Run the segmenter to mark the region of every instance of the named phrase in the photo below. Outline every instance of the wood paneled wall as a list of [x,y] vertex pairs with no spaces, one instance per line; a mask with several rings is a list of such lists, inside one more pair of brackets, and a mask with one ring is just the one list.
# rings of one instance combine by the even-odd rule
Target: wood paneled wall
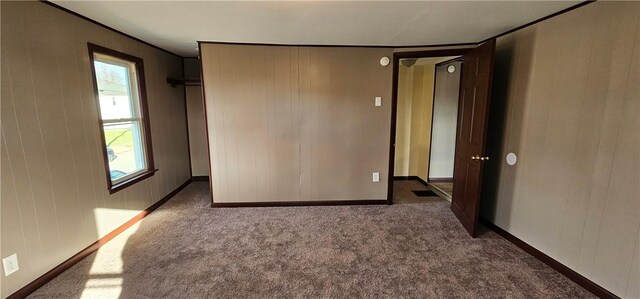
[[[606,1],[591,4],[498,39],[488,149],[491,160],[487,167],[484,202],[482,208],[484,216],[505,230],[617,295],[626,298],[640,298],[640,102],[639,98],[640,74],[640,2],[610,2]],[[508,152],[516,152],[518,159],[516,166],[509,166],[503,161]]]
[[208,154],[206,142],[206,136],[204,110],[201,86],[187,86],[185,95],[187,104],[187,111],[189,134],[189,138],[191,161],[192,176],[209,176],[209,167]]
[[[375,48],[262,46],[207,44],[201,45],[208,132],[214,202],[253,202],[385,199],[387,187],[392,71],[391,65],[384,67],[378,63],[383,55],[391,58],[393,49]],[[372,172],[380,172],[380,182],[372,183]],[[374,107],[375,96],[382,96],[382,107]]]
[[[192,176],[209,176],[209,165],[206,135],[204,109],[204,103],[201,86],[186,86],[185,93],[187,106],[187,110],[191,164],[192,170]],[[200,61],[196,58],[186,58],[184,61],[184,70],[186,78],[200,78]]]
[[418,68],[410,67],[404,67],[401,63],[398,68],[398,81],[397,100],[396,123],[396,138],[395,149],[394,176],[409,176],[409,171],[411,147],[411,114],[413,91],[413,87],[415,72]]
[[[175,189],[190,178],[183,88],[173,88],[165,82],[167,76],[180,77],[182,65],[180,58],[128,38],[40,2],[1,2],[1,105],[2,135],[0,148],[1,158],[1,257],[18,253],[20,270],[6,277],[2,274],[2,298],[6,297],[86,247],[119,226]],[[155,164],[159,171],[152,177],[111,195],[107,190],[100,138],[100,130],[86,42],[93,43],[141,57],[144,62]],[[109,210],[107,218],[99,212]]]
[[409,176],[417,176],[426,182],[428,173],[432,119],[432,115],[434,88],[435,61],[428,60],[429,61],[413,66],[421,69],[421,71],[415,73],[414,80],[414,87],[412,99],[411,116],[411,136],[410,155]]

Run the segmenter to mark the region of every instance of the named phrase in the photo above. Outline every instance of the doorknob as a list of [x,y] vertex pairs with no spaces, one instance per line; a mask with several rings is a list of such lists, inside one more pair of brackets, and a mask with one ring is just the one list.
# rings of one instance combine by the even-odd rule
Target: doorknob
[[488,161],[489,159],[489,157],[488,156],[482,157],[478,156],[480,155],[474,155],[476,156],[472,156],[471,159],[472,160]]

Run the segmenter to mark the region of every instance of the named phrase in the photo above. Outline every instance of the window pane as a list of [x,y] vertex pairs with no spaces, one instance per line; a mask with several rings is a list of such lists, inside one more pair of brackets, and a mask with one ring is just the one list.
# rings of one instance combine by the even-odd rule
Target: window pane
[[134,110],[132,98],[131,83],[129,76],[129,66],[107,63],[95,60],[94,64],[96,73],[101,113],[102,120],[117,119],[127,119],[134,118]]
[[146,169],[143,147],[143,140],[139,122],[122,122],[124,123],[104,124],[104,131],[111,178],[115,182],[132,174]]

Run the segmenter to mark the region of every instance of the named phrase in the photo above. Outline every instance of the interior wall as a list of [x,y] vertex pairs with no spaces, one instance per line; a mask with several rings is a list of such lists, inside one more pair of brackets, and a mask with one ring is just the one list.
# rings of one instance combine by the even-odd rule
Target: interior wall
[[417,176],[426,182],[429,162],[430,145],[432,118],[435,62],[429,61],[418,66],[421,71],[414,74],[414,87],[412,99],[411,120],[411,144],[409,170],[409,176]]
[[[2,298],[6,297],[101,238],[190,179],[183,88],[173,88],[165,82],[167,76],[179,77],[182,73],[181,58],[138,42],[40,2],[17,2],[1,1],[1,117],[2,121],[1,156],[1,256],[5,257],[17,252],[20,270],[1,279]],[[140,57],[144,62],[153,152],[155,165],[159,169],[153,176],[112,195],[107,190],[97,108],[88,53],[87,41]]]
[[[517,237],[620,297],[640,298],[640,166],[640,102],[639,98],[640,66],[640,2],[611,2],[605,1],[590,4],[498,39],[488,149],[491,162],[486,164],[482,216]],[[514,166],[508,166],[504,159],[508,152],[517,153],[518,159]]]
[[411,143],[411,111],[413,100],[414,71],[418,68],[414,67],[406,67],[400,64],[398,68],[398,84],[397,99],[396,122],[396,141],[394,161],[394,176],[409,176],[409,171]]
[[[382,56],[392,57],[391,48],[257,46],[243,45],[201,44],[201,51],[209,142],[212,165],[213,198],[215,203],[242,202],[386,199],[391,101],[392,66],[381,67],[379,61]],[[374,107],[375,96],[382,96],[382,107]],[[380,172],[380,182],[372,182],[372,172]]]
[[394,169],[394,176],[417,176],[426,181],[429,161],[434,81],[435,60],[428,59],[409,67],[399,65],[398,86],[398,96],[396,130],[396,147]]
[[186,96],[189,136],[189,143],[190,147],[192,176],[209,176],[209,165],[206,141],[206,133],[204,111],[202,93],[200,86],[186,86]]
[[[435,69],[435,88],[433,104],[433,117],[429,171],[429,180],[448,179],[452,179],[453,175],[458,109],[460,82],[460,77],[462,66],[460,61],[438,65]],[[455,66],[455,70],[452,74],[447,71],[447,67],[451,65]]]
[[[189,149],[190,149],[192,176],[209,176],[209,164],[206,140],[206,128],[204,112],[204,103],[202,95],[202,90],[201,86],[185,86],[185,90],[189,136]],[[184,69],[186,78],[200,78],[200,63],[198,58],[184,58]]]

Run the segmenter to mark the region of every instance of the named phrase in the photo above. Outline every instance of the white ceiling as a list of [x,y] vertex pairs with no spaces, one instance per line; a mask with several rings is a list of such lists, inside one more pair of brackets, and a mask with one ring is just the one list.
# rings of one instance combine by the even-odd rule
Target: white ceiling
[[183,56],[197,56],[197,41],[211,41],[288,44],[365,45],[406,46],[477,42],[574,5],[581,1],[492,1],[488,2],[472,1],[439,1],[431,2],[397,1],[374,2],[364,1],[341,1],[319,2],[299,1],[253,2],[169,1],[51,1],[58,5],[150,43]]

